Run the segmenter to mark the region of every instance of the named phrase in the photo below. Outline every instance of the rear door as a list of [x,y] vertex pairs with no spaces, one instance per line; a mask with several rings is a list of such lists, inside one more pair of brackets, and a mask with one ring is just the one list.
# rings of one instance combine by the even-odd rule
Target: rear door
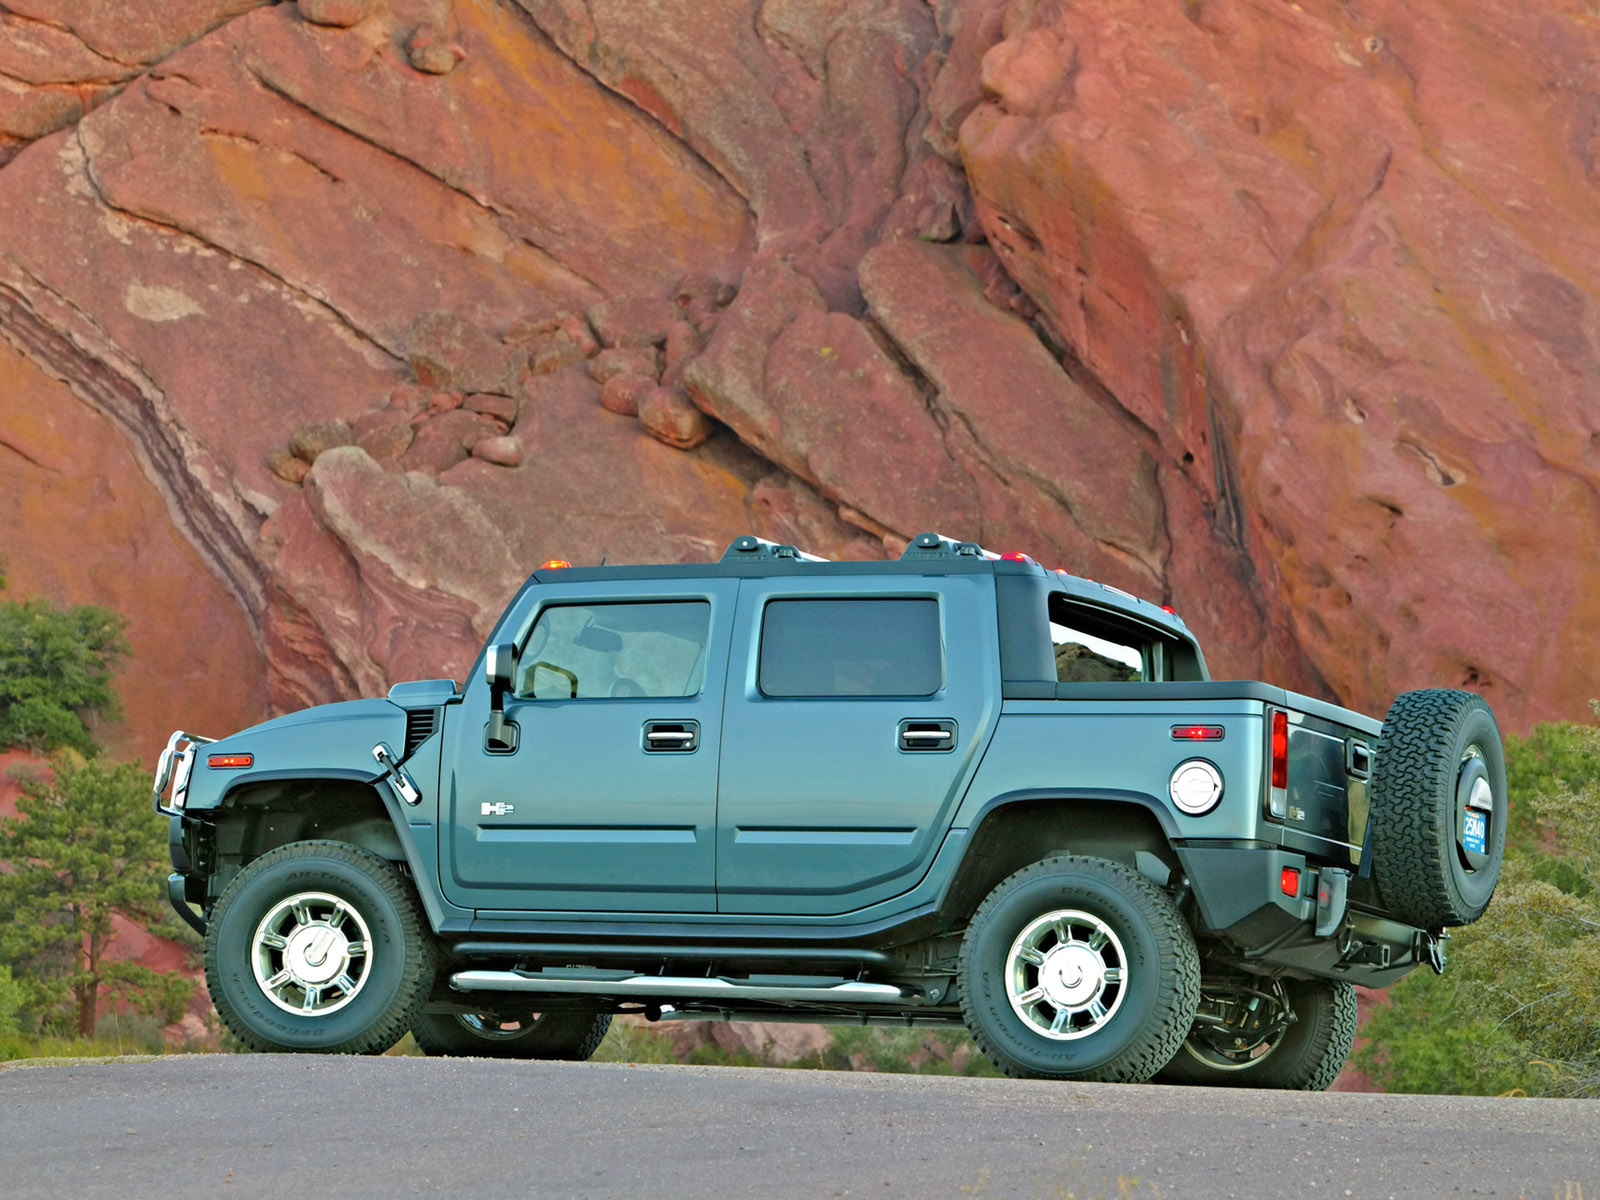
[[446,898],[492,917],[529,911],[714,912],[715,823],[718,757],[722,741],[721,694],[737,581],[701,580],[679,587],[608,583],[602,593],[567,584],[542,587],[518,624],[515,693],[505,698],[506,717],[518,726],[515,749],[496,753],[485,741],[489,691],[481,679],[471,681],[458,715],[462,725],[445,764],[441,867]]
[[999,677],[992,577],[975,575],[853,582],[835,578],[744,579],[733,641],[725,713],[718,824],[718,911],[751,914],[839,914],[893,897],[912,888],[927,870],[992,727],[998,691],[985,683]]

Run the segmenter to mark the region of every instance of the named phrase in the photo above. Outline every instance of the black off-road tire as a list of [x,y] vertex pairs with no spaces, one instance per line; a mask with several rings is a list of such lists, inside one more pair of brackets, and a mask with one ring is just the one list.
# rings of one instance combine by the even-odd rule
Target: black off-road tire
[[422,1012],[412,1026],[413,1039],[426,1055],[585,1061],[595,1053],[611,1026],[611,1013],[529,1013],[515,1023],[488,1014],[470,1015]]
[[[978,1046],[999,1069],[1014,1077],[1133,1082],[1147,1080],[1173,1057],[1191,1027],[1198,1003],[1200,972],[1194,937],[1165,894],[1147,879],[1121,864],[1094,857],[1060,856],[1036,862],[1002,881],[979,906],[969,925],[960,954],[959,975],[962,1015]],[[1045,972],[1054,972],[1054,997],[1015,1007],[1010,996],[1045,993]],[[1081,1007],[1097,985],[1102,1015]],[[1019,947],[1043,959],[1034,966]],[[1111,970],[1122,972],[1116,983],[1107,982]],[[1093,950],[1095,937],[1107,938]]]
[[[435,972],[435,950],[421,919],[413,887],[393,864],[363,849],[339,842],[306,840],[272,850],[247,865],[227,888],[212,914],[203,946],[206,977],[212,1000],[226,1027],[246,1046],[256,1051],[373,1054],[389,1049],[408,1031],[427,998]],[[314,967],[319,973],[337,939],[362,943],[359,951],[349,944],[332,952],[349,951],[345,976],[359,985],[348,990],[329,980],[338,1006],[323,1012],[291,1012],[274,1002],[260,975],[288,970],[289,949],[275,951],[268,940],[289,928],[289,944],[314,943],[302,962],[323,954]],[[304,901],[305,920],[288,904],[301,896],[327,898],[347,908],[336,933],[322,934],[332,928],[334,905],[322,899]],[[307,993],[291,981],[270,990],[288,1002]],[[284,914],[268,928],[269,915]]]
[[1209,1086],[1230,1086],[1322,1091],[1332,1085],[1347,1061],[1357,1027],[1357,1006],[1353,987],[1343,982],[1319,979],[1283,981],[1290,1005],[1298,1019],[1285,1030],[1265,1054],[1231,1063],[1227,1053],[1209,1044],[1203,1030],[1195,1029],[1156,1078],[1162,1082]]
[[[1380,734],[1370,787],[1373,875],[1384,905],[1396,919],[1429,930],[1475,922],[1488,907],[1499,876],[1505,845],[1507,806],[1505,761],[1500,734],[1490,706],[1481,697],[1466,691],[1438,689],[1405,692],[1392,704]],[[1472,856],[1464,845],[1462,828],[1468,800],[1480,783],[1489,790],[1487,853]]]

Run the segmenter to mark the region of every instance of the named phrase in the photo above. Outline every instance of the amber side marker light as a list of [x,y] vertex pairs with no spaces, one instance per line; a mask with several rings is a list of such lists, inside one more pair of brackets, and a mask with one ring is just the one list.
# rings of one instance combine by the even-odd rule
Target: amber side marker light
[[208,757],[208,766],[212,768],[247,768],[253,765],[253,754],[215,754]]
[[1183,740],[1200,741],[1221,740],[1226,736],[1224,727],[1212,725],[1179,725],[1171,727],[1171,735],[1174,740]]

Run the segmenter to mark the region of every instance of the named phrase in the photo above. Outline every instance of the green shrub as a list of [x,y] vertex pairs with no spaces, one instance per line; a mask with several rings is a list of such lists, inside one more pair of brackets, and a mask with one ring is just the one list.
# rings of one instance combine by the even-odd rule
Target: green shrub
[[0,964],[0,1036],[9,1036],[17,1034],[19,1030],[19,1017],[24,1004],[24,990],[14,979],[10,967]]
[[65,746],[86,754],[95,748],[83,716],[93,713],[114,718],[120,711],[111,683],[116,661],[129,651],[123,635],[125,619],[107,609],[85,605],[61,608],[41,598],[0,601],[0,749],[18,747],[40,754]]

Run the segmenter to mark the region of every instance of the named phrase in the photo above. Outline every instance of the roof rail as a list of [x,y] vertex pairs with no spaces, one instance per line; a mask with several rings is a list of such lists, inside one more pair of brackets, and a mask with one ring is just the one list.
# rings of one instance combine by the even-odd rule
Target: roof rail
[[752,535],[746,535],[734,538],[721,558],[720,562],[764,560],[780,560],[814,562],[826,562],[830,560],[800,550],[792,545],[775,543]]
[[910,541],[900,557],[901,561],[912,560],[961,558],[998,559],[999,555],[985,549],[975,542],[958,541],[934,532],[919,533]]

